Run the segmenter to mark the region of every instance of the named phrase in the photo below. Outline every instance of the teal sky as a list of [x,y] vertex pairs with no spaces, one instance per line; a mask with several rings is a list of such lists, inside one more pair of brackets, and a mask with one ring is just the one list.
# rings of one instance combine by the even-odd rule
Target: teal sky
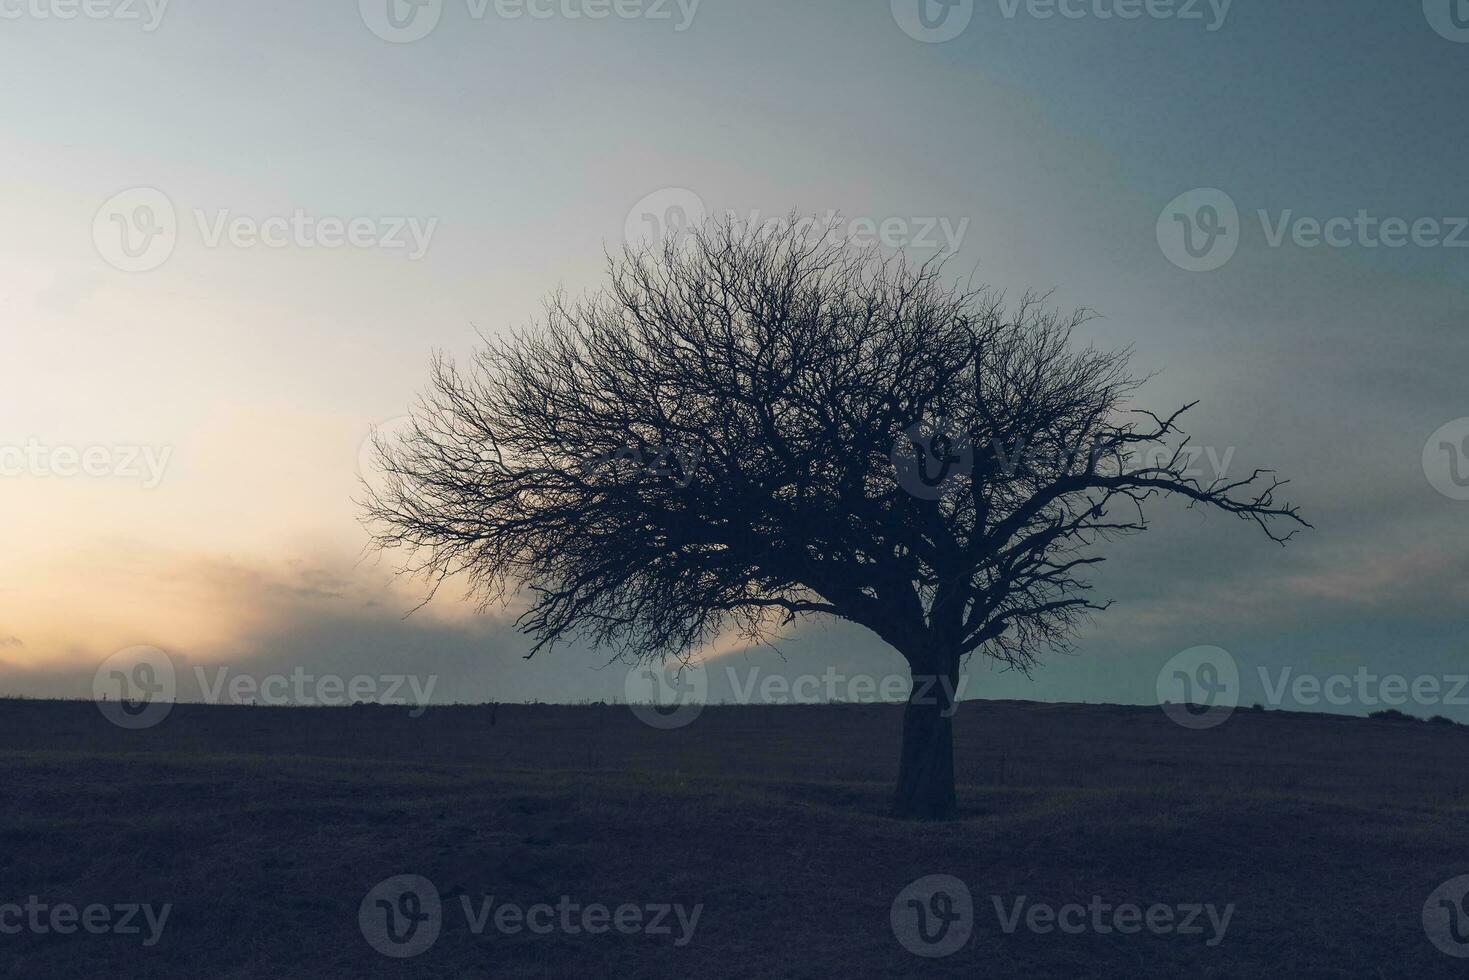
[[[0,465],[6,447],[146,449],[167,462],[158,479],[57,474],[55,466],[0,473],[0,692],[86,695],[94,666],[118,648],[153,643],[188,663],[228,664],[233,670],[435,674],[441,700],[620,697],[623,673],[589,650],[521,662],[527,641],[449,600],[403,621],[416,588],[390,581],[391,564],[364,562],[352,503],[360,445],[370,426],[402,415],[425,380],[431,350],[468,351],[476,336],[531,322],[548,290],[591,288],[639,209],[697,197],[707,211],[774,217],[795,210],[957,234],[953,271],[1012,289],[1054,289],[1057,304],[1098,309],[1091,339],[1135,346],[1139,371],[1159,371],[1143,402],[1160,411],[1200,398],[1188,430],[1236,467],[1276,466],[1318,529],[1283,551],[1233,521],[1160,505],[1154,532],[1113,547],[1098,587],[1117,604],[1081,636],[1075,657],[1050,657],[1030,680],[977,668],[970,695],[1149,702],[1160,665],[1186,647],[1222,646],[1241,663],[1244,701],[1262,700],[1257,671],[1469,673],[1469,502],[1434,489],[1448,460],[1424,449],[1439,428],[1469,416],[1469,243],[1370,247],[1355,235],[1345,247],[1272,246],[1266,229],[1305,218],[1434,219],[1444,239],[1469,212],[1462,88],[1469,77],[1469,26],[1452,39],[1456,0],[1396,3],[1238,0],[1164,5],[1201,19],[1099,17],[1129,0],[1063,4],[1084,17],[1034,17],[1026,3],[976,2],[967,28],[940,44],[909,36],[918,2],[623,2],[641,17],[569,18],[597,0],[555,0],[550,18],[474,16],[466,0],[444,0],[436,28],[416,42],[392,43],[372,33],[373,4],[170,2],[150,19],[42,17],[66,0],[0,0],[0,372]],[[1235,255],[1213,271],[1186,272],[1158,241],[1170,202],[1200,187],[1222,190],[1240,212]],[[766,650],[725,655],[762,671],[898,673],[902,662],[856,629],[824,624],[793,633],[783,662]],[[209,242],[218,220],[257,226],[301,212],[309,220],[359,221],[381,238],[396,224],[428,232],[420,258],[405,247]],[[143,272],[119,269],[107,203],[144,188],[163,195],[178,222],[167,259]],[[1413,709],[1469,719],[1469,705]]]

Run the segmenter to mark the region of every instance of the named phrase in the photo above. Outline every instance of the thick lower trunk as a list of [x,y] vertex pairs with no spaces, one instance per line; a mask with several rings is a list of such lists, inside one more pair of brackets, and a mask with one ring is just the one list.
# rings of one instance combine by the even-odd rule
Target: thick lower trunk
[[954,767],[952,722],[957,676],[956,670],[942,673],[914,673],[912,690],[904,715],[899,775],[892,808],[893,816],[917,819],[948,819],[957,813]]

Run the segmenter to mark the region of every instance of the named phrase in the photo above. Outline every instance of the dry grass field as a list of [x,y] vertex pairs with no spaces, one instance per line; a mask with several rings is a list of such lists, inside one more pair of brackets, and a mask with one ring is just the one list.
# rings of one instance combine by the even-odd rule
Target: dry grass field
[[[901,713],[895,706],[709,707],[686,729],[654,731],[620,705],[436,707],[413,719],[404,708],[283,709],[178,705],[159,727],[132,733],[112,727],[89,702],[0,701],[0,903],[171,907],[161,929],[126,934],[27,928],[0,935],[0,976],[11,978],[337,978],[1043,976],[1128,977],[1390,977],[1462,975],[1466,963],[1434,948],[1420,921],[1425,901],[1439,884],[1469,870],[1469,727],[1241,710],[1216,730],[1185,731],[1155,708],[968,702],[956,716],[962,819],[945,825],[898,822],[885,815]],[[1004,928],[1014,908],[1091,903],[1233,907],[1222,938],[1206,920],[1200,933]],[[973,895],[972,935],[950,956],[919,959],[897,940],[890,914],[910,882],[941,873],[962,880]],[[425,877],[441,896],[438,939],[413,958],[387,957],[369,945],[358,916],[377,883],[401,874]],[[475,910],[557,903],[604,907],[672,905],[699,912],[691,930],[669,913],[667,930],[499,929]]]

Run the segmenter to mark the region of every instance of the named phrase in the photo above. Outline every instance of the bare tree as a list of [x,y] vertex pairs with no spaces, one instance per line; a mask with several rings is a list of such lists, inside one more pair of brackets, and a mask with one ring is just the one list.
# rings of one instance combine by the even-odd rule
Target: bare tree
[[914,683],[904,718],[895,814],[933,818],[955,812],[951,715],[961,663],[976,653],[1027,670],[1041,650],[1067,646],[1079,621],[1105,604],[1091,600],[1085,576],[1101,540],[1146,528],[1145,502],[1169,494],[1251,521],[1282,544],[1303,521],[1268,470],[1206,484],[1190,477],[1178,417],[1126,410],[1139,383],[1126,370],[1129,352],[1080,348],[1072,334],[1089,314],[1058,315],[1030,295],[1011,308],[995,291],[947,285],[939,263],[914,267],[786,222],[776,229],[715,222],[657,250],[629,250],[610,258],[607,288],[581,301],[553,296],[538,327],[486,343],[467,368],[436,356],[432,383],[406,433],[377,447],[385,479],[364,504],[377,547],[408,549],[407,569],[438,582],[461,575],[484,605],[525,588],[530,602],[517,625],[535,639],[532,654],[575,635],[634,659],[682,658],[726,629],[759,641],[798,617],[833,615],[868,627],[907,659]]

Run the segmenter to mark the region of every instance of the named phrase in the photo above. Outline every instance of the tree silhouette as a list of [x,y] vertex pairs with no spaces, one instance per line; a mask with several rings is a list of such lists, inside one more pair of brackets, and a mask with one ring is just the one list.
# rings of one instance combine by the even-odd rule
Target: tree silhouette
[[524,589],[530,602],[516,624],[536,640],[531,655],[575,635],[637,660],[682,658],[726,629],[758,641],[799,617],[829,615],[860,623],[896,649],[909,664],[914,685],[904,716],[895,814],[931,818],[954,813],[953,696],[964,659],[978,653],[1026,670],[1041,650],[1067,646],[1080,619],[1097,609],[1084,576],[1102,539],[1145,529],[1144,503],[1170,494],[1253,522],[1281,544],[1305,524],[1294,506],[1274,500],[1281,482],[1266,471],[1205,484],[1186,474],[1189,455],[1177,419],[1125,409],[1139,384],[1126,370],[1129,352],[1080,348],[1071,335],[1089,314],[1058,315],[1029,295],[1012,308],[995,291],[947,285],[938,262],[915,266],[817,234],[791,219],[774,228],[713,222],[657,249],[630,249],[608,258],[608,286],[580,301],[553,295],[540,325],[484,344],[467,368],[436,355],[431,384],[406,431],[376,447],[384,479],[363,504],[378,548],[407,548],[406,568],[438,583],[462,575],[485,606]]

